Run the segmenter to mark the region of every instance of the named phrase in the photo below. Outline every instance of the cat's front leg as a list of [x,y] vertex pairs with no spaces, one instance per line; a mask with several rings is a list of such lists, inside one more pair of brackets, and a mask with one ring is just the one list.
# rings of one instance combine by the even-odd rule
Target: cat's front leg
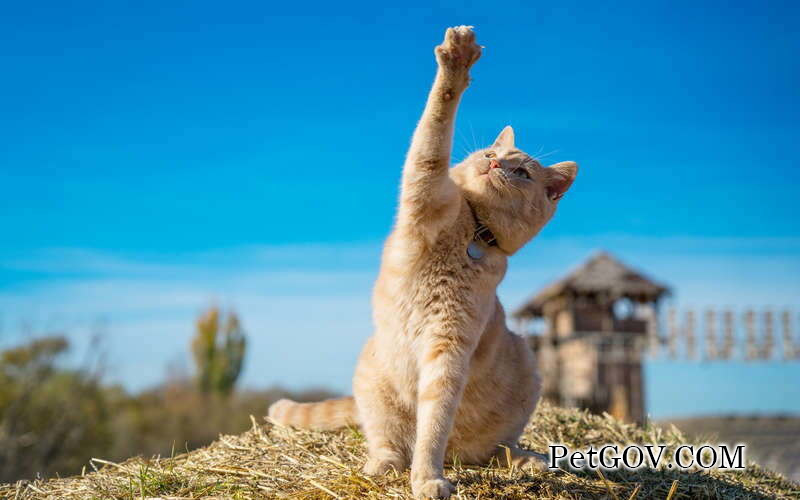
[[413,136],[404,167],[400,210],[399,217],[401,224],[407,223],[426,236],[435,235],[440,228],[449,224],[457,212],[457,189],[448,174],[454,129],[455,116],[461,96],[469,84],[469,70],[481,54],[481,47],[477,45],[472,27],[461,26],[447,29],[443,43],[435,48],[435,52],[438,68],[425,108]]
[[448,498],[455,489],[451,482],[444,477],[443,470],[445,454],[458,405],[461,399],[467,377],[469,358],[464,347],[442,337],[430,343],[420,359],[420,372],[417,401],[417,430],[411,470],[412,491],[416,498]]
[[460,98],[470,82],[469,70],[481,54],[481,47],[476,44],[474,31],[466,25],[447,29],[443,43],[434,49],[438,66],[437,73],[422,115],[412,138],[405,166],[406,173],[433,171],[440,173],[446,172],[449,165],[455,116]]

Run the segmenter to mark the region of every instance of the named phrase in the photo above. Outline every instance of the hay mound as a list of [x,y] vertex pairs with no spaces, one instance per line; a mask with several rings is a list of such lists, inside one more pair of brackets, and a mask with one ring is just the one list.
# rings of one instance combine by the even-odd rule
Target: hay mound
[[[0,485],[0,498],[26,499],[145,498],[193,498],[390,499],[410,498],[408,472],[373,478],[361,475],[360,468],[365,460],[364,439],[357,429],[325,433],[294,430],[265,423],[260,425],[253,418],[253,429],[237,436],[223,436],[208,447],[167,458],[134,458],[119,464],[92,458],[90,471],[75,477]],[[741,472],[657,470],[648,469],[605,471],[522,471],[497,464],[485,467],[453,466],[445,474],[459,486],[454,498],[467,499],[635,499],[689,499],[800,498],[800,485],[752,464]],[[523,446],[545,452],[549,443],[562,443],[576,450],[604,444],[660,443],[675,446],[688,442],[676,428],[667,429],[651,426],[644,428],[622,423],[608,416],[595,416],[579,411],[556,408],[542,404],[522,438]]]

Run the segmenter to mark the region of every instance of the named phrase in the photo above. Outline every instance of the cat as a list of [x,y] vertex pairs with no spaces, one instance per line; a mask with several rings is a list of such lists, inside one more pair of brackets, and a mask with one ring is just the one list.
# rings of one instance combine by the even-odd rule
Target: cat
[[542,467],[542,456],[519,448],[517,442],[537,403],[541,386],[532,352],[524,340],[507,329],[504,311],[495,292],[506,271],[508,258],[533,238],[554,215],[557,205],[577,174],[577,164],[568,161],[545,168],[535,159],[516,148],[513,128],[505,127],[490,147],[470,154],[462,163],[449,168],[455,115],[461,97],[469,83],[469,70],[482,54],[471,26],[448,28],[443,43],[435,48],[438,70],[423,113],[412,140],[403,171],[400,201],[395,226],[384,246],[380,272],[373,291],[374,335],[367,340],[359,359],[353,380],[354,396],[303,405],[284,399],[271,405],[268,416],[277,423],[317,429],[333,429],[353,423],[362,426],[369,454],[363,472],[374,475],[411,468],[411,487],[415,497],[449,498],[455,487],[443,475],[445,457],[465,463],[484,464],[496,456],[504,464],[508,453],[516,466]]

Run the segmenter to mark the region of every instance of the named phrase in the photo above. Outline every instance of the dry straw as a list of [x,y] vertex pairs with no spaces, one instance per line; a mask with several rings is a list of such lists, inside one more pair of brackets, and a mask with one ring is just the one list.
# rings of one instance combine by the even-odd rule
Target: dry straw
[[[21,499],[182,499],[186,498],[279,499],[315,500],[320,499],[410,499],[408,472],[391,473],[379,478],[366,477],[359,471],[365,459],[364,438],[357,429],[323,433],[295,430],[253,420],[252,429],[238,436],[222,436],[208,447],[167,458],[134,458],[118,464],[95,458],[88,465],[94,470],[75,477],[0,485],[0,498]],[[751,464],[742,472],[655,470],[650,469],[591,471],[526,471],[495,464],[488,467],[453,466],[445,473],[458,485],[455,499],[657,499],[670,500],[703,499],[800,498],[800,486],[775,473]],[[555,408],[542,404],[522,438],[522,445],[537,451],[546,451],[547,443],[561,443],[575,449],[604,444],[661,443],[674,447],[687,441],[676,428],[642,427],[622,423],[608,416],[594,416],[580,411]]]

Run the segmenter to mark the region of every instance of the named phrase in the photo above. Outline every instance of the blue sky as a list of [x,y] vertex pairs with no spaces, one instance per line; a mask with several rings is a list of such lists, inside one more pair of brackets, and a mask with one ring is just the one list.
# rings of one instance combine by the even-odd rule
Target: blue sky
[[[588,3],[381,5],[370,3],[328,4],[83,2],[80,6],[42,2],[6,6],[0,19],[0,95],[4,96],[0,124],[0,309],[3,343],[18,342],[22,323],[70,331],[79,347],[98,318],[106,321],[111,376],[136,389],[159,381],[168,362],[185,359],[194,315],[210,302],[238,308],[250,333],[252,349],[244,377],[246,385],[330,385],[345,392],[357,350],[370,331],[369,291],[377,269],[381,241],[391,228],[403,155],[436,66],[431,52],[447,25],[473,24],[485,49],[459,113],[454,156],[488,143],[506,123],[515,126],[519,147],[553,161],[577,160],[583,169],[552,224],[513,261],[500,293],[509,308],[601,247],[675,287],[674,304],[797,307],[800,300],[800,226],[798,222],[800,127],[799,7],[790,3],[635,2],[601,6]],[[657,416],[723,411],[800,411],[800,364],[750,365],[688,365],[658,362],[648,368],[649,409]]]

